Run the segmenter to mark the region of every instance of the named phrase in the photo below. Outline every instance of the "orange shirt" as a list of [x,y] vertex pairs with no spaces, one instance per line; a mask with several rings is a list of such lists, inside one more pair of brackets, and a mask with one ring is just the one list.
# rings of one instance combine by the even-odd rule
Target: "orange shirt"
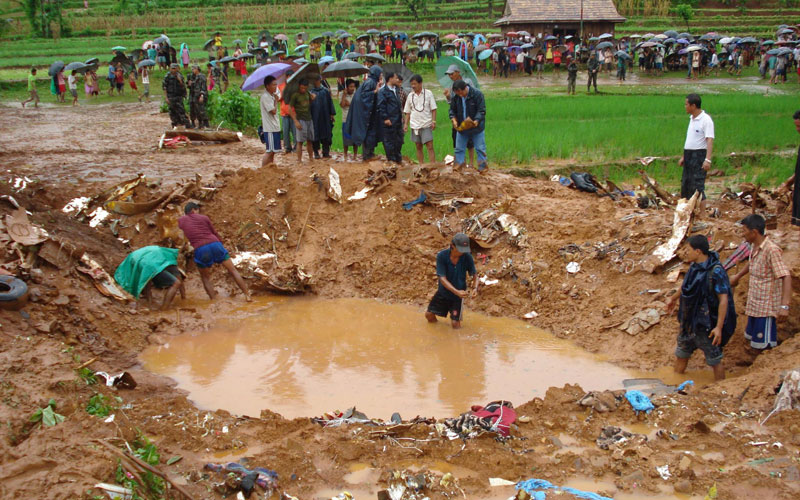
[[284,102],[283,97],[283,92],[285,88],[286,84],[282,83],[283,84],[279,84],[278,89],[281,95],[280,106],[280,113],[282,117],[290,117],[289,109],[290,111],[290,106]]

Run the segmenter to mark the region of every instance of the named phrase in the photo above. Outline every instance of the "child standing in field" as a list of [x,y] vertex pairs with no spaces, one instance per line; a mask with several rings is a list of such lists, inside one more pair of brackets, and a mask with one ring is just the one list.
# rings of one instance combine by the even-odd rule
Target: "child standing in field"
[[30,95],[28,99],[22,102],[22,107],[24,108],[26,103],[33,101],[34,103],[34,107],[38,108],[39,97],[36,88],[36,77],[37,69],[32,67],[30,74],[28,76],[28,82],[27,89]]
[[72,103],[73,107],[78,105],[77,80],[77,71],[73,70],[68,78],[68,84],[70,93],[73,99]]
[[[143,96],[149,104],[150,101],[149,96],[150,85],[149,74],[149,70],[147,66],[143,66],[141,70],[141,74],[143,86]],[[140,100],[141,102],[141,97]]]
[[122,95],[124,90],[124,74],[122,66],[118,65],[115,71],[115,78],[114,80],[118,95]]
[[65,102],[65,96],[66,88],[64,75],[63,68],[56,74],[56,79],[57,95],[59,102]]
[[142,99],[142,97],[141,93],[139,93],[136,81],[136,76],[137,74],[135,70],[131,70],[128,75],[128,81],[130,86],[132,90],[138,94],[138,99],[140,103]]

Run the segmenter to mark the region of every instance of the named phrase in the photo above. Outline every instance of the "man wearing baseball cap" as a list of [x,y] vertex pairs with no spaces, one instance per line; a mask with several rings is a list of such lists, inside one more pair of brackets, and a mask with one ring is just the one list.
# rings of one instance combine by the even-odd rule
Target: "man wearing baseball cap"
[[[450,88],[444,89],[444,95],[448,104],[451,104],[452,94],[452,83],[463,79],[469,86],[474,86],[474,85],[471,79],[462,77],[460,69],[456,64],[451,64],[445,72],[445,73],[451,80]],[[467,143],[467,147],[470,165],[475,166],[474,157],[474,141],[470,137]],[[454,127],[452,130],[452,140],[453,146],[455,149],[456,143],[457,131]]]
[[[425,315],[426,319],[431,323],[437,322],[436,316],[446,317],[450,315],[452,327],[456,329],[461,327],[463,304],[463,299],[476,296],[478,288],[478,279],[473,259],[470,252],[470,239],[465,233],[457,233],[452,239],[450,247],[438,253],[436,259],[436,272],[439,279],[438,289],[431,300]],[[472,276],[472,292],[468,292],[467,281],[467,272]]]

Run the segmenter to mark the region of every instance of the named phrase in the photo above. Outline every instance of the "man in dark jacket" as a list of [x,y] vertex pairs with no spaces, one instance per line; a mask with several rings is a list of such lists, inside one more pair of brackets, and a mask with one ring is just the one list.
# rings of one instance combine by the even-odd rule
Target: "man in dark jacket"
[[377,102],[378,113],[382,128],[384,149],[388,160],[397,163],[402,163],[402,159],[401,150],[403,143],[404,136],[403,131],[402,106],[401,99],[399,95],[399,80],[396,74],[392,72],[385,72],[386,85],[379,90]]
[[478,171],[483,174],[488,170],[485,139],[484,135],[486,108],[483,94],[478,90],[467,85],[465,81],[459,80],[453,84],[453,90],[455,94],[451,99],[449,116],[450,116],[453,128],[457,130],[455,152],[455,164],[458,169],[463,167],[465,159],[465,153],[468,141],[472,138],[478,158]]
[[172,126],[180,126],[178,125],[188,126],[189,124],[185,111],[183,100],[186,95],[186,86],[182,76],[179,72],[177,63],[170,64],[170,71],[164,78],[162,84],[162,89],[164,90],[169,108],[169,112]]
[[377,109],[377,98],[378,84],[383,70],[379,66],[375,65],[370,68],[368,79],[358,87],[351,101],[351,105],[343,131],[352,138],[354,144],[358,146],[363,145],[363,160],[368,161],[374,157],[374,150],[377,143],[381,142],[379,120]]
[[310,92],[317,97],[311,101],[311,114],[314,127],[314,140],[312,144],[315,158],[320,158],[319,150],[322,145],[322,157],[326,158],[330,158],[330,149],[332,142],[332,131],[336,113],[331,96],[330,91],[321,84],[321,79],[319,75],[314,75],[311,79],[313,83],[313,87]]

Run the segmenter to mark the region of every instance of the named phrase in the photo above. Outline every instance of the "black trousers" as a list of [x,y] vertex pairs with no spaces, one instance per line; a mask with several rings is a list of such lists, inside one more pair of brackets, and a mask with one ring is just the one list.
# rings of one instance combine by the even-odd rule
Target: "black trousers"
[[705,199],[705,189],[706,171],[702,169],[707,152],[706,148],[701,150],[684,150],[684,162],[681,181],[681,197],[685,199],[691,198],[696,191],[700,192],[701,199]]
[[332,138],[326,138],[328,139],[323,139],[312,141],[312,147],[315,154],[319,154],[320,148],[321,147],[323,156],[327,158],[330,154],[330,150],[332,143]]
[[401,152],[404,139],[404,135],[401,128],[398,126],[391,126],[383,128],[383,143],[385,152],[388,160],[398,163],[402,163],[402,156]]
[[596,71],[595,73],[590,72],[588,76],[587,88],[587,92],[591,87],[593,84],[594,86],[595,91],[597,91],[597,75]]

